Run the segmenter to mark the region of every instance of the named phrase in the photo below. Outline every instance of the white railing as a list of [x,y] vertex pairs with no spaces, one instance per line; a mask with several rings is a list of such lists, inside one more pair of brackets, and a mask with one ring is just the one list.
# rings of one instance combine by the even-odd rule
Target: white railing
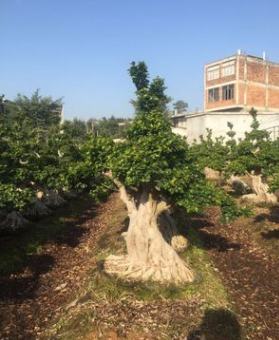
[[277,140],[275,139],[279,138],[279,125],[275,126],[274,126],[267,128],[263,129],[270,133],[270,136],[272,140]]

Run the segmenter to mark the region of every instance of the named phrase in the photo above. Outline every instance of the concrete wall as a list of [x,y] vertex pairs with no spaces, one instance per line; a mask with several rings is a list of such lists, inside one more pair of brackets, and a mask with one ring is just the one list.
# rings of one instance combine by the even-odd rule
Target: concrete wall
[[[183,136],[187,136],[187,141],[191,144],[195,140],[199,141],[200,135],[206,136],[207,132],[207,129],[211,129],[213,133],[213,138],[221,136],[227,137],[226,134],[229,130],[227,124],[230,121],[234,126],[233,130],[236,132],[236,138],[242,138],[245,136],[245,132],[251,130],[250,126],[252,122],[252,118],[249,113],[233,112],[212,112],[210,113],[187,114],[184,118],[180,117],[181,125],[179,121],[175,128],[173,128],[173,132]],[[273,133],[274,127],[279,126],[279,112],[277,113],[258,113],[258,119],[261,129],[268,129],[268,131],[272,132],[272,138],[279,137]]]

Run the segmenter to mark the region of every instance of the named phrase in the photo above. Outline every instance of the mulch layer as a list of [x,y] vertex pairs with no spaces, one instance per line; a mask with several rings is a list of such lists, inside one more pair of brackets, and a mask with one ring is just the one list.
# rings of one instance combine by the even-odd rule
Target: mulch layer
[[[65,306],[74,299],[77,292],[84,287],[88,278],[87,272],[97,266],[91,251],[109,226],[111,217],[117,215],[123,207],[117,195],[112,195],[104,205],[89,207],[77,220],[69,224],[67,230],[42,248],[39,254],[31,255],[28,264],[23,273],[0,278],[0,340],[32,340],[39,339],[44,330],[60,319],[65,311]],[[213,209],[209,214],[210,218],[192,220],[193,226],[197,228],[215,269],[221,277],[231,299],[236,311],[240,316],[243,336],[236,334],[235,340],[279,340],[279,255],[266,248],[253,237],[253,231],[249,229],[247,219],[242,218],[229,225],[219,225],[214,223],[214,216],[219,215]],[[89,309],[93,325],[107,326],[111,333],[109,336],[98,334],[93,330],[88,339],[122,339],[122,335],[128,339],[164,339],[160,336],[166,329],[169,334],[175,324],[173,339],[199,339],[204,338],[197,327],[203,314],[202,300],[194,299],[180,301],[116,301],[110,303],[106,301],[87,301],[90,305],[77,304],[72,310],[73,317],[81,308]],[[204,326],[208,328],[215,316],[211,314]],[[129,334],[131,324],[140,331]],[[227,319],[232,316],[220,311]],[[177,326],[181,332],[177,337]],[[215,335],[209,340],[217,340]],[[123,334],[118,333],[122,328]],[[187,333],[196,329],[192,334]]]
[[[205,247],[210,255],[214,266],[219,273],[235,308],[242,320],[242,324],[243,338],[257,340],[279,340],[279,256],[263,245],[263,243],[257,242],[253,234],[253,229],[249,227],[248,222],[257,223],[257,216],[253,221],[244,218],[240,218],[231,224],[227,225],[219,225],[208,221],[208,219],[193,221],[203,239]],[[279,224],[273,224],[273,228],[279,229]],[[213,211],[210,215],[215,215]]]
[[[110,302],[106,301],[89,301],[85,304],[79,304],[72,310],[68,316],[72,320],[71,325],[72,328],[81,328],[81,320],[75,321],[75,315],[87,314],[87,320],[90,320],[91,327],[86,333],[86,335],[74,335],[69,331],[64,339],[101,340],[163,340],[167,339],[178,340],[197,340],[201,338],[195,336],[190,338],[188,337],[191,330],[196,329],[202,319],[203,309],[203,300],[195,298],[190,298],[181,300],[157,300],[151,301],[123,300]],[[55,334],[52,339],[56,339]]]
[[23,273],[11,275],[8,277],[0,277],[0,340],[27,340],[37,339],[45,328],[56,319],[57,321],[62,311],[62,306],[70,300],[72,295],[76,293],[84,284],[86,277],[85,273],[95,265],[89,251],[95,248],[96,242],[104,232],[108,225],[108,220],[118,208],[115,204],[116,200],[116,196],[112,195],[105,204],[97,206],[92,205],[89,209],[85,210],[81,216],[74,222],[69,224],[64,232],[59,234],[56,239],[45,245],[42,249],[39,254],[29,255],[28,264]]

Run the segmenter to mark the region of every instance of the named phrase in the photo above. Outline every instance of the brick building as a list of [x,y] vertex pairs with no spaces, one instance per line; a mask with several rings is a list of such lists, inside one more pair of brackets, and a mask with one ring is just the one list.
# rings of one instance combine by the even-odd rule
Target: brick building
[[204,107],[205,111],[212,111],[246,109],[253,107],[259,111],[278,111],[279,107],[279,63],[274,63],[258,57],[247,55],[243,55],[239,54],[223,59],[205,65],[204,80]]
[[238,53],[238,54],[204,65],[204,110],[197,112],[187,112],[173,115],[172,118],[174,125],[173,132],[187,137],[188,142],[198,141],[201,135],[205,136],[208,129],[212,130],[213,137],[223,136],[227,138],[228,122],[233,123],[236,134],[236,138],[243,138],[246,132],[250,130],[252,119],[249,112],[252,107],[257,110],[260,127],[270,132],[271,137],[274,139],[279,137],[279,63],[274,63],[258,57]]

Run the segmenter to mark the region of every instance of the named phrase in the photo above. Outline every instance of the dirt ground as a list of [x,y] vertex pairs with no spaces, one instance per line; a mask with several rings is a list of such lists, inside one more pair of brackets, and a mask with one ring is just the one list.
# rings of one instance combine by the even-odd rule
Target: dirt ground
[[[104,320],[111,320],[110,325],[115,325],[115,329],[95,329],[89,332],[83,340],[104,339],[104,340],[137,339],[162,340],[158,328],[170,330],[172,322],[183,328],[187,323],[191,332],[174,338],[184,340],[228,340],[225,337],[207,334],[206,338],[201,337],[204,329],[210,329],[217,320],[217,326],[221,328],[231,324],[235,333],[233,340],[279,340],[279,250],[279,209],[258,208],[254,217],[249,219],[241,218],[228,225],[219,225],[211,218],[193,218],[191,222],[203,241],[203,247],[209,255],[215,270],[220,276],[227,291],[232,304],[240,317],[241,324],[225,310],[211,311],[202,310],[202,303],[200,299],[191,299],[183,301],[130,302],[125,300],[112,303],[102,302],[94,306],[96,315],[102,316]],[[60,318],[67,304],[72,301],[75,293],[85,285],[86,275],[96,264],[93,259],[91,251],[109,226],[108,220],[124,207],[115,193],[103,205],[90,207],[75,221],[69,224],[66,232],[61,233],[51,242],[44,245],[39,254],[30,254],[28,264],[22,273],[0,277],[0,340],[30,340],[39,339],[43,331]],[[124,331],[121,335],[116,329],[122,322]],[[147,329],[135,327],[142,325],[143,321],[147,325]]]
[[107,227],[107,220],[117,207],[114,195],[112,195],[105,204],[97,206],[93,205],[88,209],[75,221],[67,226],[67,230],[57,236],[51,243],[47,243],[41,250],[39,254],[31,254],[28,260],[28,265],[22,273],[6,276],[0,278],[0,340],[25,340],[37,339],[46,325],[60,316],[61,308],[84,283],[85,274],[94,264],[88,250],[93,249],[97,240]]
[[228,225],[220,225],[212,223],[204,219],[193,221],[193,225],[198,228],[207,250],[210,255],[214,266],[221,277],[232,301],[243,322],[242,329],[247,339],[260,340],[279,340],[279,287],[278,283],[279,275],[279,208],[256,208],[254,217],[249,219],[245,218],[241,218]]

